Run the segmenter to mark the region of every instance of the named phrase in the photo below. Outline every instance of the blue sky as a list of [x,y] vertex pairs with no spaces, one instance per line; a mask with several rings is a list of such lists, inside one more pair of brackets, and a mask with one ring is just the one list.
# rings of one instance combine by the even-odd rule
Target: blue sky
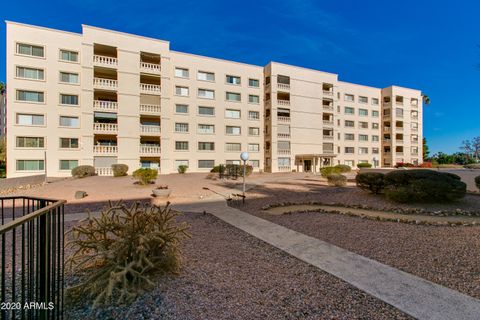
[[[269,1],[117,1],[102,0],[62,1],[15,1],[3,2],[0,12],[1,19],[56,28],[80,33],[82,23],[171,41],[171,49],[259,65],[274,61],[337,73],[341,80],[379,87],[396,85],[420,89],[430,96],[432,103],[424,109],[424,132],[432,151],[456,152],[462,140],[480,135],[480,70],[477,66],[480,62],[480,1],[372,1],[313,0]],[[0,46],[0,81],[5,81],[5,25],[1,24]]]

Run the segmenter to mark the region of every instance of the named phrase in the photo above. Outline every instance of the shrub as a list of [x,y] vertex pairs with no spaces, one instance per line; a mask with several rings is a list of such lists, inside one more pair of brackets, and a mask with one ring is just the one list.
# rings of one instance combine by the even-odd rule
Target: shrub
[[151,184],[156,178],[158,174],[157,170],[152,169],[148,168],[140,168],[133,172],[133,177],[138,180],[140,184],[144,185]]
[[425,168],[431,168],[433,167],[432,162],[424,162],[418,167]]
[[[218,165],[213,167],[210,171],[212,173],[220,173],[221,169],[222,167],[223,169],[223,173],[226,174],[232,175],[243,176],[243,165],[232,164],[228,164],[226,165]],[[249,165],[246,165],[246,176],[249,176],[253,171],[253,166]]]
[[[221,168],[221,166],[219,165],[217,165],[213,167],[210,171],[212,173],[219,173]],[[222,167],[225,168],[225,166]]]
[[371,193],[376,194],[380,193],[385,187],[385,183],[384,179],[385,175],[383,173],[373,172],[366,172],[357,174],[356,179],[356,185],[361,189],[366,191],[370,191]]
[[385,192],[388,199],[398,202],[441,202],[457,200],[463,198],[466,192],[466,184],[460,180],[458,176],[450,173],[434,171],[425,169],[401,171],[394,171],[390,172],[385,175]]
[[332,167],[324,167],[320,169],[321,176],[326,178],[328,175],[333,174],[340,174],[341,172],[339,168],[331,166]]
[[480,192],[480,176],[476,176],[478,177],[475,177],[475,182],[476,186],[479,190]]
[[475,164],[468,164],[464,166],[464,168],[469,169],[480,169],[480,163],[475,163],[477,164],[473,163]]
[[371,168],[372,166],[372,164],[368,163],[364,162],[366,163],[358,163],[357,166],[359,168]]
[[73,253],[67,261],[67,265],[73,271],[85,273],[80,279],[80,284],[69,289],[68,293],[75,298],[82,299],[86,296],[90,298],[95,298],[94,305],[113,302],[118,303],[131,302],[139,293],[153,286],[153,276],[159,272],[168,272],[175,273],[179,271],[181,253],[178,245],[183,238],[189,237],[186,224],[176,224],[176,217],[180,213],[170,210],[169,203],[164,207],[160,207],[149,205],[142,205],[138,202],[129,207],[120,202],[115,204],[109,202],[108,206],[101,211],[101,215],[97,218],[90,216],[71,229],[69,235],[71,239],[67,245],[73,249]]
[[87,165],[80,165],[82,166],[78,166],[72,169],[71,172],[72,177],[77,178],[82,178],[95,175],[95,169],[93,166]]
[[332,186],[338,186],[336,187],[345,186],[347,181],[347,180],[346,176],[339,174],[330,174],[328,175],[327,176],[328,184]]
[[415,165],[411,163],[398,162],[394,167],[396,168],[407,167],[415,167]]
[[341,164],[339,164],[334,167],[337,168],[337,171],[338,169],[340,173],[346,173],[351,171],[351,167],[347,165]]
[[178,172],[181,174],[187,173],[186,172],[188,168],[188,166],[186,165],[179,165],[178,168]]
[[128,171],[128,165],[122,164],[112,164],[111,168],[112,168],[113,173],[114,177],[126,176]]

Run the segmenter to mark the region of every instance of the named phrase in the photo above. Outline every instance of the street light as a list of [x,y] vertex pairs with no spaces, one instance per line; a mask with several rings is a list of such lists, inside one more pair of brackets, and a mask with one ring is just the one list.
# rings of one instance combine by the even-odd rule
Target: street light
[[373,163],[375,169],[377,166],[377,162],[376,157],[373,157]]
[[245,183],[246,169],[246,162],[249,158],[249,154],[247,152],[243,152],[240,154],[240,158],[243,162],[243,203],[245,200],[245,191],[246,187]]

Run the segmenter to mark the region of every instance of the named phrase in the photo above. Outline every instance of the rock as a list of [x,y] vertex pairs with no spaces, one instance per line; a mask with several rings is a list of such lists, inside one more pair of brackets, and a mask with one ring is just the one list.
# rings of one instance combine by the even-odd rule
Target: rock
[[84,191],[76,191],[75,194],[75,199],[80,199],[85,198],[88,194]]

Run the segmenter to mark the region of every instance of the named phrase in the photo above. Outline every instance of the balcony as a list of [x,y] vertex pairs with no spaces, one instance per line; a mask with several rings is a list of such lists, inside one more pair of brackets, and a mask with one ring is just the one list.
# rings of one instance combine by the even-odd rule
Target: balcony
[[277,116],[278,123],[279,122],[290,122],[291,118],[290,120],[290,117],[281,116]]
[[290,90],[290,84],[281,83],[277,83],[277,85],[278,89],[283,90]]
[[334,136],[332,135],[323,135],[323,139],[328,140],[333,140],[334,138]]
[[402,155],[405,153],[402,151],[396,151],[396,153],[395,151],[396,155]]
[[401,114],[397,113],[396,116],[398,118],[403,118],[404,117],[403,113]]
[[140,83],[140,93],[147,94],[160,95],[161,91],[161,87],[160,85],[152,84]]
[[278,99],[277,101],[278,105],[286,106],[290,106],[290,100],[284,100]]
[[95,167],[95,173],[99,176],[113,176],[113,171],[111,167]]
[[326,154],[333,154],[334,152],[334,150],[332,149],[323,149],[323,153]]
[[141,145],[140,148],[140,156],[153,156],[151,155],[159,156],[161,152],[161,147],[158,145]]
[[323,95],[328,96],[333,96],[333,90],[323,90]]
[[418,132],[418,128],[411,128],[411,131],[414,132]]
[[325,105],[324,103],[323,108],[323,109],[329,111],[333,111],[334,109],[333,105]]
[[94,154],[97,155],[116,155],[118,152],[118,148],[117,146],[101,145],[95,145],[93,149]]
[[149,63],[145,62],[140,62],[140,71],[142,72],[154,74],[160,74],[161,70],[161,68],[160,64]]
[[390,132],[391,131],[391,127],[384,127],[384,132]]
[[402,139],[396,139],[395,143],[396,142],[398,144],[403,144],[404,142],[404,140]]
[[154,115],[158,115],[161,113],[161,109],[160,105],[144,104],[140,104],[140,114],[147,114]]
[[140,131],[142,134],[151,135],[158,135],[161,131],[161,126],[159,125],[140,125]]
[[[405,127],[395,127],[395,130],[401,132],[403,132],[404,128]],[[413,132],[413,129],[412,130]]]
[[278,149],[277,152],[277,154],[282,155],[289,155],[291,154],[291,150],[289,149]]
[[291,166],[278,166],[278,170],[281,172],[291,172]]
[[290,133],[277,133],[277,137],[282,139],[284,138],[289,139],[291,137]]
[[94,100],[94,109],[100,111],[116,111],[118,108],[118,102],[112,101],[106,101],[98,100]]
[[334,122],[330,120],[323,120],[323,124],[326,126],[333,126],[334,124]]
[[95,66],[111,68],[116,68],[118,64],[118,62],[117,58],[113,57],[98,55],[94,55],[93,58],[93,65]]
[[94,78],[94,80],[93,85],[95,89],[112,90],[116,90],[118,86],[118,81],[113,79],[99,78]]
[[95,133],[112,133],[114,134],[118,132],[118,124],[114,123],[94,123],[93,129]]

